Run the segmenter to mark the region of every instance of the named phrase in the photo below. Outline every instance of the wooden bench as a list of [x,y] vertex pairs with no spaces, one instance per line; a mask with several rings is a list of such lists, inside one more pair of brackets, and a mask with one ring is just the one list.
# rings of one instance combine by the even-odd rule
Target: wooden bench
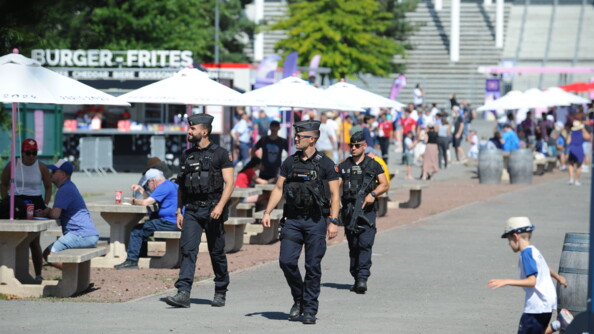
[[534,160],[533,165],[533,174],[538,175],[542,175],[544,174],[546,170],[547,160],[545,159],[537,159],[539,160]]
[[422,193],[422,189],[427,188],[427,185],[410,185],[408,186],[403,186],[404,189],[409,189],[409,198],[407,202],[402,202],[390,201],[387,205],[388,208],[414,209],[419,207],[421,203]]
[[548,172],[552,172],[557,165],[557,158],[555,157],[547,157],[546,160],[547,164],[546,165],[545,171]]
[[181,231],[155,231],[152,238],[159,239],[165,239],[164,255],[160,257],[144,257],[139,259],[138,264],[139,268],[174,268],[179,267],[181,259],[181,252],[180,245]]
[[[248,225],[244,234],[244,243],[253,244],[269,244],[274,242],[279,239],[279,231],[280,221],[283,217],[283,210],[279,209],[274,209],[270,214],[271,225],[269,228],[265,228],[261,223]],[[259,211],[254,213],[254,218],[261,220],[263,217],[263,211]]]
[[382,194],[377,198],[378,204],[378,208],[377,215],[378,217],[382,217],[386,215],[388,208],[388,203],[389,199],[388,194],[387,192]]
[[48,255],[48,262],[59,262],[63,263],[62,278],[56,285],[46,287],[48,295],[62,297],[68,297],[80,292],[84,291],[89,288],[90,280],[90,263],[93,258],[107,254],[106,248],[100,247],[96,248],[79,248],[69,249]]
[[252,217],[253,215],[256,203],[239,203],[236,207],[236,215],[239,217]]

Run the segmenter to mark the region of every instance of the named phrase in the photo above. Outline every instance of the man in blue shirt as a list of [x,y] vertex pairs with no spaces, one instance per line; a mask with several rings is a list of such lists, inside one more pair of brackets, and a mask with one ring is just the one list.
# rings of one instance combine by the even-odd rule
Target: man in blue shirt
[[[46,261],[49,254],[54,253],[71,248],[90,248],[95,247],[99,239],[99,235],[93,223],[83,198],[75,185],[70,179],[74,169],[72,164],[64,159],[60,159],[56,164],[47,166],[51,173],[51,181],[58,189],[55,196],[54,207],[36,211],[36,216],[47,217],[54,219],[60,219],[62,228],[63,236],[47,248],[43,254]],[[62,263],[51,263],[57,268],[62,269]]]
[[[136,225],[131,232],[127,248],[127,258],[125,262],[114,267],[117,269],[138,269],[138,260],[141,252],[142,246],[146,243],[148,238],[153,235],[155,231],[179,231],[176,224],[176,217],[178,185],[166,179],[161,171],[157,169],[149,169],[145,174],[145,180],[142,185],[135,184],[130,187],[132,191],[138,191],[144,195],[144,199],[131,198],[129,200],[132,205],[136,205],[149,206],[158,205],[158,207],[145,223]],[[146,185],[151,192],[149,197],[143,189]]]
[[509,124],[505,124],[503,128],[504,132],[502,136],[503,150],[506,151],[510,151],[514,150],[519,149],[520,145],[520,140],[516,133],[513,130]]

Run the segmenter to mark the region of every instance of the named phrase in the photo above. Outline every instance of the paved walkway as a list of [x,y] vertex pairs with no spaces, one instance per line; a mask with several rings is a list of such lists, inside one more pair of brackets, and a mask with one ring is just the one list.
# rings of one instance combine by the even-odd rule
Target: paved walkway
[[[227,307],[213,309],[210,304],[214,288],[211,282],[204,282],[193,289],[191,309],[172,309],[160,300],[169,293],[120,304],[86,303],[38,301],[0,301],[0,320],[2,332],[11,333],[109,333],[187,333],[194,332],[221,333],[358,333],[512,333],[516,330],[523,303],[523,290],[509,287],[494,291],[485,288],[490,278],[517,278],[517,256],[500,236],[508,216],[528,215],[536,226],[533,242],[541,251],[552,268],[557,269],[564,236],[568,232],[588,232],[590,179],[588,174],[583,187],[567,186],[564,179],[554,180],[501,195],[489,201],[476,203],[442,213],[414,223],[398,227],[378,235],[374,250],[372,274],[367,295],[356,295],[347,290],[352,282],[348,270],[347,246],[343,243],[329,247],[323,262],[322,287],[318,325],[306,327],[299,322],[288,322],[286,318],[292,301],[283,276],[276,262],[263,265],[232,275]],[[76,181],[83,184],[83,175]]]

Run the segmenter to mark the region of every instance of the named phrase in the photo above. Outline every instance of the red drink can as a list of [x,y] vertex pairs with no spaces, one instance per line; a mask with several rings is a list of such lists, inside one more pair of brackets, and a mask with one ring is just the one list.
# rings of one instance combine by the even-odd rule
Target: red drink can
[[33,219],[34,215],[34,204],[26,204],[26,218],[29,220]]
[[122,196],[123,192],[121,191],[116,191],[115,196],[115,203],[117,204],[121,204],[122,202]]

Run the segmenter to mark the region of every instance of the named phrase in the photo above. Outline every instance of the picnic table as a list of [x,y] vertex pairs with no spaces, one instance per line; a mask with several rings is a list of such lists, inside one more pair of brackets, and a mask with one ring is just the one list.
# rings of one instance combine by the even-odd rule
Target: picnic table
[[104,256],[93,258],[91,262],[91,267],[103,267],[110,268],[122,263],[126,260],[127,256],[126,247],[132,229],[147,213],[145,206],[131,205],[100,202],[95,203],[87,203],[88,210],[92,212],[99,212],[101,216],[110,226],[110,239],[107,254]]
[[22,297],[36,297],[43,296],[46,285],[41,282],[35,281],[33,277],[29,274],[29,243],[43,231],[47,230],[51,226],[56,224],[55,220],[48,219],[46,220],[0,220],[0,293],[14,295]]
[[[262,189],[263,193],[263,195],[267,196],[267,198],[269,198],[271,193],[275,187],[277,185],[275,184],[257,184],[256,183],[255,188],[260,189]],[[281,209],[282,211],[285,201],[285,199],[283,195],[281,199],[279,202],[276,207],[276,209]]]
[[248,197],[255,195],[261,195],[263,191],[262,189],[254,188],[235,188],[229,199],[228,203],[229,211],[229,217],[235,217],[239,216],[237,212],[237,205],[242,202],[242,200]]

